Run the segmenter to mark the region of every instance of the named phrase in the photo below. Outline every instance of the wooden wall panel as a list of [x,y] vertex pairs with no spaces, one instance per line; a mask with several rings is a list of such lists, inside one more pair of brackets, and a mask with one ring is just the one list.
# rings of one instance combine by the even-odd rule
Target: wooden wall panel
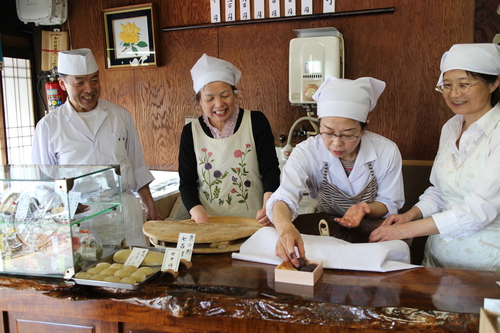
[[[336,27],[345,37],[346,67],[346,78],[370,76],[386,81],[387,87],[371,117],[369,129],[393,139],[400,148],[403,158],[417,160],[433,159],[437,149],[440,128],[452,115],[434,88],[439,74],[439,63],[442,53],[455,43],[473,41],[474,29],[474,0],[441,1],[377,0],[336,1],[336,11],[347,11],[394,7],[395,13],[355,16],[346,16],[324,19],[249,24],[236,26],[160,32],[160,66],[152,68],[109,70],[104,68],[104,30],[101,10],[130,4],[129,0],[100,0],[91,2],[71,1],[69,7],[69,19],[65,27],[70,28],[72,48],[88,47],[93,49],[99,64],[103,88],[102,97],[124,106],[131,112],[136,122],[148,165],[154,169],[177,170],[178,143],[186,115],[201,115],[201,110],[195,101],[189,70],[203,53],[229,60],[242,70],[243,76],[238,88],[246,93],[239,95],[241,107],[263,111],[269,117],[277,145],[280,134],[287,134],[294,121],[306,113],[302,108],[291,106],[288,100],[288,47],[290,39],[295,37],[294,29],[325,27]],[[209,0],[180,1],[174,0],[153,0],[158,10],[160,28],[204,24],[209,24]],[[321,0],[314,0],[314,13],[321,13]],[[144,3],[149,1],[136,1],[132,4]]]

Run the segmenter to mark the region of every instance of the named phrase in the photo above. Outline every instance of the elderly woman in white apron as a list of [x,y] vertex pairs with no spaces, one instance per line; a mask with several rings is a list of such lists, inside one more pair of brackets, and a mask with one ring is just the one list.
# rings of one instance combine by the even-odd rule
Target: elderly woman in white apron
[[500,46],[495,44],[457,44],[444,54],[441,61],[441,73],[436,90],[441,92],[448,106],[455,114],[442,128],[438,152],[431,172],[430,181],[432,185],[420,197],[418,203],[407,212],[403,214],[389,216],[379,228],[373,231],[370,237],[371,241],[381,241],[430,235],[426,244],[423,264],[426,266],[500,271],[500,87]]
[[262,112],[245,110],[237,106],[236,90],[235,86],[241,78],[241,72],[230,63],[204,54],[193,67],[191,72],[197,99],[203,111],[203,115],[185,126],[182,131],[179,156],[180,191],[183,203],[193,219],[200,223],[210,223],[209,216],[237,216],[255,218],[263,225],[270,225],[265,209],[265,202],[279,185],[280,171],[270,124]]
[[380,218],[397,212],[404,202],[401,155],[395,143],[384,137],[366,130],[367,118],[370,111],[374,109],[378,98],[385,88],[385,82],[367,77],[355,80],[341,79],[330,77],[323,83],[313,97],[317,102],[320,135],[310,138],[296,146],[283,169],[281,186],[271,197],[267,204],[267,212],[280,236],[276,246],[276,255],[298,267],[296,256],[306,258],[300,234],[292,222],[298,215],[298,208],[304,192],[308,190],[311,197],[318,199],[317,211],[337,216],[336,221],[345,227],[357,227],[363,218]]

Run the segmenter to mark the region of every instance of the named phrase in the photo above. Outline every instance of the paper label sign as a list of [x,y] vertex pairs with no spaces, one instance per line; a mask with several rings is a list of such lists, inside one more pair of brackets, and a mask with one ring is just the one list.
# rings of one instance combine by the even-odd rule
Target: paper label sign
[[165,253],[165,254],[162,266],[162,271],[171,270],[177,272],[178,270],[179,265],[180,261],[180,252],[182,252],[178,249],[167,249]]
[[25,196],[21,196],[17,203],[17,208],[15,216],[16,219],[24,220],[27,217],[30,200],[30,197],[27,195],[23,195]]
[[180,259],[184,259],[187,261],[191,261],[192,253],[193,251],[196,234],[184,233],[179,233],[178,243],[177,244],[177,248],[181,251],[180,255]]
[[68,199],[69,197],[69,205],[70,219],[73,219],[75,215],[76,211],[78,207],[78,204],[81,198],[81,192],[70,191],[69,194]]
[[134,267],[139,267],[147,254],[149,250],[148,249],[138,248],[133,248],[131,252],[131,253],[127,259],[124,264],[124,266],[129,265],[136,266]]

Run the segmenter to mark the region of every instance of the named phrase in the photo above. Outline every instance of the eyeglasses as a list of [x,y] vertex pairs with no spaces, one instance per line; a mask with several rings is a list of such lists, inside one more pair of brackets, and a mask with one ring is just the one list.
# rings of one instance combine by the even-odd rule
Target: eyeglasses
[[471,87],[477,85],[480,81],[477,82],[472,84],[468,84],[462,83],[457,86],[454,87],[448,84],[443,84],[436,86],[435,90],[443,94],[449,94],[453,90],[457,91],[457,93],[464,94],[465,94],[469,92]]
[[345,135],[343,134],[339,135],[332,133],[322,132],[318,133],[321,135],[323,139],[328,140],[332,140],[335,138],[339,139],[341,141],[346,142],[350,142],[354,141],[359,138],[359,136],[351,135]]

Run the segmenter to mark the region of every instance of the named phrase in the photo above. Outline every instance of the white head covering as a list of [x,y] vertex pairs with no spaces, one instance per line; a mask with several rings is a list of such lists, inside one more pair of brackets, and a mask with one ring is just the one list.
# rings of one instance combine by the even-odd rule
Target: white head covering
[[441,72],[437,85],[442,84],[444,73],[447,71],[457,69],[483,74],[496,75],[500,75],[500,45],[489,43],[477,44],[457,44],[452,46],[449,51],[445,52],[442,57],[440,67]]
[[58,57],[58,72],[62,74],[71,75],[86,75],[95,73],[99,70],[95,59],[91,50],[87,48],[83,48],[81,49],[72,50],[66,51],[60,51]]
[[366,122],[369,112],[374,108],[379,97],[384,90],[386,85],[383,81],[369,77],[363,77],[355,80],[343,79],[332,77],[328,77],[322,84],[313,96],[313,99],[317,101],[317,112],[318,118],[326,117],[330,116],[347,118],[356,120],[362,122]]
[[196,63],[191,70],[191,74],[193,81],[193,88],[197,94],[206,84],[217,81],[222,81],[234,86],[238,83],[241,77],[241,72],[233,65],[227,61],[212,57],[203,54],[203,55]]

